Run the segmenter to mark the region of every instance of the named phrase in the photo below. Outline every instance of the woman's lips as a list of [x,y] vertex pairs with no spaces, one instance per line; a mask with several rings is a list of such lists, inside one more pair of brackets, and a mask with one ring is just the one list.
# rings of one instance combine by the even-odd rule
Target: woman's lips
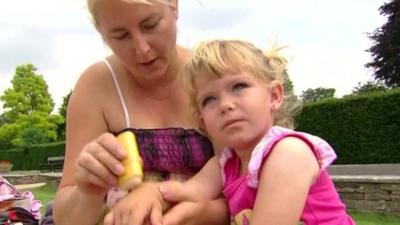
[[144,66],[148,67],[146,66],[150,66],[159,58],[154,58],[154,59],[147,61],[139,63],[140,65]]

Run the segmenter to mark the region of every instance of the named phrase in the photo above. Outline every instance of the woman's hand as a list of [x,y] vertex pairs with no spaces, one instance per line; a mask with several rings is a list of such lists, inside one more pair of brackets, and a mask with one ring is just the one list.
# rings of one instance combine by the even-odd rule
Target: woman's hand
[[177,204],[167,211],[163,218],[163,225],[190,225],[213,224],[228,224],[229,217],[227,205],[224,199],[211,200],[204,196],[204,195],[191,185],[186,185],[182,183],[170,181],[171,182],[165,182],[160,185],[160,191],[165,201]]
[[104,225],[139,225],[148,224],[157,225],[161,224],[162,220],[162,214],[163,210],[166,206],[163,201],[159,188],[159,184],[157,183],[146,182],[142,184],[137,188],[132,191],[126,196],[117,203],[106,216],[104,219]]
[[95,195],[104,194],[112,187],[117,185],[118,181],[118,176],[124,172],[124,168],[121,162],[126,154],[122,147],[117,141],[114,135],[110,133],[104,133],[94,140],[85,145],[78,157],[76,166],[75,179],[78,190],[87,195]]

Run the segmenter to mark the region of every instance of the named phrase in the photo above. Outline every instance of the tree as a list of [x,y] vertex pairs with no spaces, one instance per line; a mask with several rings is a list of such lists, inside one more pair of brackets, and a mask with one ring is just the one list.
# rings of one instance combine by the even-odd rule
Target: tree
[[293,84],[289,77],[288,72],[287,74],[287,70],[285,70],[283,75],[284,85],[284,89],[285,93],[293,93]]
[[357,86],[353,88],[352,92],[351,92],[350,96],[359,95],[364,95],[373,92],[384,91],[388,89],[382,81],[366,81],[368,82],[364,83],[359,82]]
[[12,141],[13,146],[27,146],[31,144],[48,143],[57,141],[58,137],[57,130],[58,124],[63,122],[63,118],[58,115],[49,115],[45,112],[36,111],[29,115],[21,115],[18,119],[17,123],[19,131],[16,136]]
[[391,2],[385,3],[378,9],[381,15],[387,16],[388,20],[383,26],[377,29],[371,34],[368,36],[373,42],[373,46],[366,51],[372,53],[372,62],[367,63],[365,66],[374,70],[374,78],[385,82],[388,87],[396,87],[400,86],[400,0],[392,0]]
[[50,94],[48,91],[48,87],[42,75],[36,74],[36,68],[31,64],[17,66],[12,82],[12,87],[7,89],[0,98],[3,103],[4,113],[1,117],[4,124],[0,127],[0,147],[8,146],[22,146],[37,143],[57,141],[57,125],[63,122],[63,118],[59,115],[52,115],[54,104]]
[[7,120],[11,122],[15,122],[19,115],[29,115],[34,112],[37,111],[45,112],[49,114],[53,111],[54,103],[48,91],[48,87],[42,76],[35,73],[36,69],[32,64],[26,64],[17,67],[14,76],[12,80],[12,88],[8,88],[0,98],[4,102],[3,107],[5,111],[4,115]]
[[326,88],[318,87],[320,88],[312,89],[310,88],[304,91],[302,91],[302,93],[300,97],[304,102],[315,102],[324,99],[329,98],[333,98],[336,90],[333,88]]
[[66,118],[67,109],[69,100],[72,93],[72,91],[71,89],[67,95],[63,97],[63,102],[58,111],[61,116],[65,118]]
[[64,118],[64,122],[60,124],[59,123],[58,129],[58,133],[60,141],[61,140],[65,140],[66,118],[67,111],[68,105],[69,100],[72,93],[72,90],[70,90],[70,91],[67,95],[63,97],[63,102],[58,111],[61,117],[62,116]]
[[0,127],[6,123],[7,121],[5,118],[4,114],[1,114],[0,117]]
[[7,124],[3,124],[0,128],[0,149],[9,149],[13,147],[12,140],[15,139],[18,134],[18,125],[15,123],[11,123],[13,124],[5,123]]

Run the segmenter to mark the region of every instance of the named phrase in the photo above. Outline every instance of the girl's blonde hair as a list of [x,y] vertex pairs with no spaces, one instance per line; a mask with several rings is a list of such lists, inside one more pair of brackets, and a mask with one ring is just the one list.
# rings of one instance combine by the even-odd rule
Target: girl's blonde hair
[[[213,40],[202,42],[196,46],[192,51],[181,71],[182,78],[185,88],[189,95],[192,105],[197,116],[199,115],[199,110],[196,98],[197,92],[195,84],[196,79],[200,76],[207,76],[210,78],[219,78],[228,73],[237,74],[244,71],[253,75],[265,84],[269,84],[275,80],[285,83],[287,76],[285,77],[287,60],[277,53],[283,48],[278,48],[276,43],[268,52],[264,53],[252,44],[244,41],[236,40]],[[284,101],[282,105],[275,115],[274,121],[274,125],[278,125],[289,128],[294,128],[294,117],[302,110],[302,104],[293,93],[285,93]]]
[[[97,21],[97,17],[95,8],[99,0],[87,0],[87,6],[93,23],[96,27],[98,25]],[[150,5],[154,2],[159,2],[163,3],[167,5],[172,5],[170,0],[120,0],[128,3],[141,4],[145,4]]]

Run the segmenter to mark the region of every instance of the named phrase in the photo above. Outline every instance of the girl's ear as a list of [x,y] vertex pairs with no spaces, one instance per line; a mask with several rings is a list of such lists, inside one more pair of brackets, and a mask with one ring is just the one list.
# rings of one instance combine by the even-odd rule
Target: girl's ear
[[283,102],[284,96],[284,88],[281,82],[275,80],[271,82],[271,109],[274,111],[278,110],[281,106]]

